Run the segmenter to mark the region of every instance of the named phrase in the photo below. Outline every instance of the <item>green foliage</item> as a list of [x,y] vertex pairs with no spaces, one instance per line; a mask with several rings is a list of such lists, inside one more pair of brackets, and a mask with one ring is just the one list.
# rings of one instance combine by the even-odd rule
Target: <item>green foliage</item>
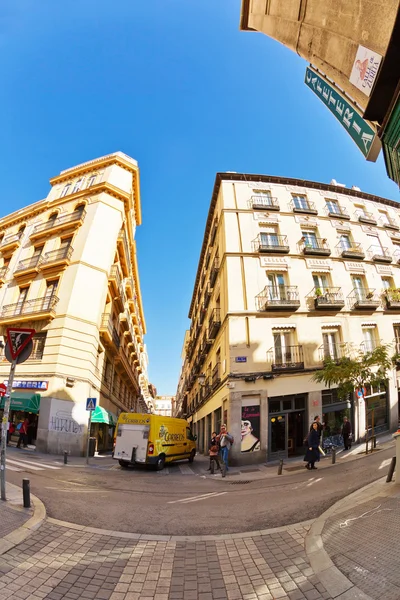
[[346,357],[336,360],[330,358],[326,358],[323,369],[316,371],[311,379],[319,383],[323,383],[329,388],[333,386],[338,388],[338,394],[340,398],[346,398],[349,394],[353,395],[355,388],[362,388],[366,386],[376,387],[385,383],[388,377],[388,372],[393,366],[393,359],[389,355],[389,346],[382,345],[369,352],[359,352],[356,357]]

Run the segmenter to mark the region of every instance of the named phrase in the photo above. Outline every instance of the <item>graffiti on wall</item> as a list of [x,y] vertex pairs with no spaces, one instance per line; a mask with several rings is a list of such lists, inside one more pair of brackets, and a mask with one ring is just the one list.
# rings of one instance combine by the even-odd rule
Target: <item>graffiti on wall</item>
[[49,429],[53,431],[60,432],[70,433],[75,434],[82,434],[82,427],[73,417],[70,411],[58,409],[57,412],[50,417]]

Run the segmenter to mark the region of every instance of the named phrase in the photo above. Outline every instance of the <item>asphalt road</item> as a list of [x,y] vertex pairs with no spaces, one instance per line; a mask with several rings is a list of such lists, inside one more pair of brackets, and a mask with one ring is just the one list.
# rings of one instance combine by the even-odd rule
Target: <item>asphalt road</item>
[[[107,459],[105,468],[64,466],[44,470],[29,472],[32,493],[38,496],[45,504],[48,516],[58,519],[88,526],[135,533],[175,535],[201,535],[242,532],[281,526],[317,517],[337,500],[388,473],[386,464],[393,455],[393,448],[387,448],[372,455],[311,472],[304,470],[280,478],[276,476],[240,484],[246,477],[206,479],[200,475],[183,475],[177,465],[170,466],[168,475],[152,471],[122,469]],[[21,478],[28,476],[23,472],[7,471],[7,480],[17,485],[21,485]],[[8,457],[26,459],[23,455],[11,451]],[[31,458],[32,464],[40,464]]]

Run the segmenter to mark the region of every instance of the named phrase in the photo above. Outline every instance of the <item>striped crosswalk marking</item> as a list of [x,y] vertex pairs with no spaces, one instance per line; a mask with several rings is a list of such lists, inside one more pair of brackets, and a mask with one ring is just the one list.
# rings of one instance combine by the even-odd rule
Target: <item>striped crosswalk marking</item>
[[47,469],[55,469],[57,470],[61,468],[56,466],[45,464],[47,463],[35,463],[31,461],[25,460],[16,460],[8,458],[7,457],[6,462],[7,467],[11,470],[17,470],[13,466],[17,467],[19,471],[24,469],[26,470],[39,471]]
[[173,501],[169,501],[168,504],[183,503],[188,503],[195,502],[203,500],[205,500],[226,494],[228,492],[211,492],[213,493],[208,493],[196,496]]
[[180,472],[184,475],[195,475],[195,472],[187,465],[179,465]]
[[12,466],[8,464],[8,460],[6,463],[6,469],[11,471],[20,472],[23,470]]

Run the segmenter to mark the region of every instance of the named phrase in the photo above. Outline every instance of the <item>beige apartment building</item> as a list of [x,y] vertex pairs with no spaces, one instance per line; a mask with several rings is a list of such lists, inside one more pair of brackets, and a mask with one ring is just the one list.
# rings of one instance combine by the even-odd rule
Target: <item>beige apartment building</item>
[[176,406],[178,414],[187,416],[198,439],[198,451],[206,453],[211,432],[225,422],[236,440],[230,454],[235,464],[265,461],[304,453],[303,440],[315,416],[322,415],[325,438],[339,435],[344,415],[350,417],[356,439],[363,439],[372,424],[372,406],[376,433],[396,429],[398,421],[398,383],[395,369],[390,375],[386,389],[368,390],[366,401],[356,396],[342,402],[335,389],[327,389],[311,380],[314,371],[322,367],[326,355],[334,359],[371,350],[380,343],[393,344],[393,352],[400,339],[400,206],[395,202],[365,193],[354,187],[350,190],[333,180],[330,184],[261,175],[218,173],[213,190],[189,314],[191,326],[185,337],[185,356],[177,392]]
[[[76,455],[84,453],[88,425],[87,398],[96,398],[97,404],[91,431],[99,451],[111,449],[114,427],[120,411],[147,411],[146,396],[148,392],[147,355],[144,340],[146,329],[140,289],[135,238],[136,227],[141,224],[139,169],[136,161],[120,151],[65,170],[50,180],[51,190],[46,198],[0,219],[0,332],[4,336],[8,327],[30,327],[36,330],[33,353],[28,361],[17,366],[11,402],[11,416],[16,424],[27,416],[31,422],[30,439],[40,451],[58,453],[66,450]],[[3,354],[0,364],[0,381],[8,380],[9,365]]]

